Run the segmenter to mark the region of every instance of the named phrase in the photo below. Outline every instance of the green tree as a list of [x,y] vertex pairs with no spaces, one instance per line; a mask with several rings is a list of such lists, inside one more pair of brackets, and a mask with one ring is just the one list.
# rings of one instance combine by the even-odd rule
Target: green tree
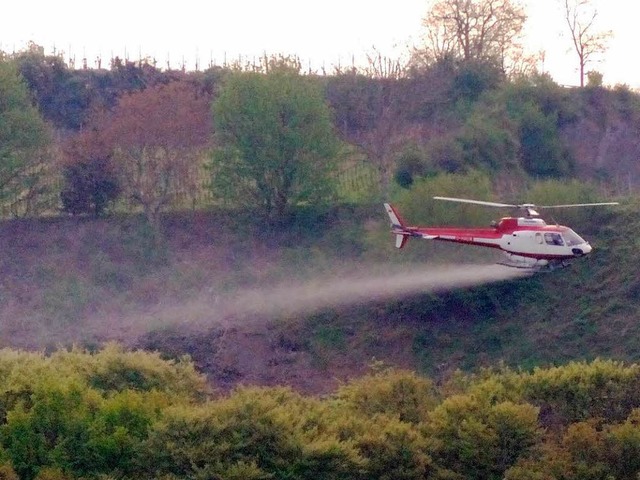
[[346,408],[370,418],[378,414],[385,414],[391,417],[396,417],[403,422],[415,424],[425,420],[427,416],[427,412],[435,406],[437,399],[434,385],[429,379],[419,376],[411,372],[391,369],[355,380],[340,388],[335,398]]
[[0,59],[0,202],[4,203],[17,201],[19,197],[32,192],[41,179],[44,165],[42,153],[48,142],[49,137],[47,127],[36,109],[30,102],[28,90],[18,74],[15,63]]
[[89,82],[85,79],[81,78],[81,74],[69,68],[61,55],[45,55],[43,47],[31,42],[26,49],[16,53],[12,56],[18,67],[20,74],[24,79],[44,118],[53,124],[55,128],[76,130],[81,127],[88,112],[91,98],[90,93]]
[[434,200],[432,196],[454,196],[482,200],[493,200],[493,195],[490,177],[478,170],[472,170],[465,174],[451,174],[443,173],[432,177],[416,179],[410,190],[403,190],[398,196],[396,201],[405,219],[412,224],[428,223],[433,224],[467,226],[471,224],[476,225],[486,225],[492,220],[495,211],[487,209],[480,209],[473,205],[455,204]]
[[477,168],[497,171],[516,167],[519,144],[513,123],[508,117],[503,107],[479,104],[468,117],[462,130],[457,139],[462,146],[467,165]]
[[[538,409],[530,404],[517,404],[508,401],[493,403],[483,396],[467,395],[452,395],[445,400],[432,412],[427,430],[431,440],[430,452],[438,466],[451,474],[470,479],[495,478],[502,478],[505,471],[521,457],[525,457],[536,443],[541,433],[537,425]],[[446,478],[459,478],[454,476]]]
[[290,213],[292,207],[303,202],[316,203],[329,199],[333,190],[330,176],[339,142],[333,130],[330,112],[318,84],[312,78],[300,76],[294,68],[277,66],[267,74],[240,72],[230,74],[213,108],[218,147],[212,158],[212,189],[234,205],[258,208],[266,220],[281,219]]

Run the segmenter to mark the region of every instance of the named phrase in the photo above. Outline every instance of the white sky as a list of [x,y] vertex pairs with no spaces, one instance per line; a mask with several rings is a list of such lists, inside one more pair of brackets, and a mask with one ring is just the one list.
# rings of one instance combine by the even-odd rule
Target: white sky
[[[197,57],[204,67],[213,59],[217,63],[242,56],[248,59],[263,53],[296,54],[316,70],[339,63],[350,66],[353,56],[361,56],[375,49],[394,58],[406,51],[406,45],[418,43],[421,32],[421,21],[429,7],[429,0],[324,0],[315,2],[308,0],[184,0],[173,2],[138,0],[99,2],[71,0],[8,0],[11,4],[3,7],[3,25],[0,31],[0,49],[10,51],[23,48],[30,39],[45,47],[45,53],[52,53],[54,48],[76,57],[76,66],[80,66],[82,57],[86,56],[91,67],[99,54],[103,59],[103,67],[113,54],[134,60],[145,54],[156,58],[160,67],[165,67],[168,59],[174,69],[184,60],[191,67]],[[605,84],[625,83],[634,88],[640,88],[640,66],[635,57],[640,40],[640,2],[636,0],[592,0],[599,10],[598,30],[613,30],[614,34],[603,62],[587,66],[603,73]],[[559,84],[578,84],[577,59],[571,45],[559,0],[521,0],[527,7],[529,18],[527,22],[528,42],[532,51],[545,50],[544,68]]]

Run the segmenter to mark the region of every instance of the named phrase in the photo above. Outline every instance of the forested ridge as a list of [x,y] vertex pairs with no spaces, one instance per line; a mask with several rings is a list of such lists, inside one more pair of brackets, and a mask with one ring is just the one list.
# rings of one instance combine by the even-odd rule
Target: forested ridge
[[[2,183],[4,217],[60,213],[100,215],[106,211],[145,212],[151,221],[163,210],[190,209],[238,202],[247,195],[234,196],[243,178],[233,178],[219,158],[228,143],[231,124],[222,124],[231,112],[246,115],[228,94],[236,87],[268,91],[268,80],[281,87],[287,77],[300,93],[273,107],[301,109],[304,101],[320,102],[316,117],[302,133],[308,142],[321,116],[332,123],[332,133],[322,141],[333,150],[321,173],[316,160],[314,182],[307,182],[300,171],[288,172],[298,185],[283,188],[275,184],[277,178],[261,172],[270,190],[286,191],[283,201],[294,206],[321,178],[330,177],[331,187],[313,202],[350,202],[357,193],[342,185],[363,180],[358,189],[387,194],[392,183],[408,187],[414,178],[479,169],[491,173],[499,195],[517,196],[530,178],[577,178],[598,183],[618,194],[633,191],[638,181],[637,159],[638,96],[624,85],[604,88],[596,80],[584,88],[565,88],[555,84],[549,76],[533,72],[509,77],[491,61],[443,59],[426,66],[409,66],[402,70],[351,69],[330,74],[305,73],[297,58],[268,56],[255,65],[214,66],[202,72],[160,70],[144,59],[136,62],[113,59],[109,69],[70,69],[59,56],[44,55],[42,48],[32,44],[28,50],[3,56],[4,94],[21,100],[5,105],[5,132],[21,132],[11,162],[6,162]],[[264,191],[248,203],[270,208]],[[280,168],[266,163],[270,156],[258,151],[244,153],[262,154],[261,168]],[[233,168],[249,178],[258,172]],[[301,142],[288,137],[289,149]],[[264,131],[265,118],[255,119]],[[284,90],[265,97],[276,99]],[[255,97],[249,109],[260,105]],[[211,148],[219,153],[211,160]],[[22,111],[22,118],[9,113]],[[260,108],[268,116],[264,102]]]
[[[106,478],[583,479],[635,479],[640,471],[638,297],[637,263],[639,154],[640,96],[625,86],[603,87],[601,76],[592,75],[584,88],[564,88],[536,70],[510,70],[490,55],[441,55],[405,66],[373,59],[368,68],[306,73],[297,58],[267,55],[256,63],[213,66],[204,71],[161,70],[150,60],[113,59],[108,68],[73,68],[35,44],[24,51],[1,54],[0,65],[0,304],[0,477],[27,479]],[[485,252],[413,243],[400,255],[393,249],[381,201],[390,199],[414,222],[486,225],[493,217],[487,210],[434,204],[433,194],[539,204],[621,200],[621,209],[569,211],[560,218],[595,244],[594,255],[561,272],[444,292],[430,292],[303,311],[268,311],[266,298],[288,288],[342,275],[383,276],[415,266],[493,262]]]

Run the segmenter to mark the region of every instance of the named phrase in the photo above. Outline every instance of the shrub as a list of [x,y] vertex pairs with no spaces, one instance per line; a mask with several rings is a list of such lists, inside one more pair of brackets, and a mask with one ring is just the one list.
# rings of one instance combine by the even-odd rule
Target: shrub
[[101,350],[92,354],[84,350],[76,348],[69,351],[59,350],[43,360],[52,371],[60,371],[71,377],[75,378],[104,393],[109,394],[131,390],[143,392],[158,391],[177,401],[181,399],[204,400],[210,392],[206,378],[196,371],[189,357],[185,356],[177,360],[163,360],[158,352],[153,353],[140,350],[134,351],[126,351],[123,346],[116,343],[108,343]]
[[543,411],[548,412],[546,417],[551,426],[567,425],[592,418],[600,418],[607,422],[622,421],[631,413],[632,409],[640,407],[640,367],[636,365],[625,366],[621,363],[610,360],[596,360],[590,363],[584,362],[572,362],[564,366],[544,369],[538,368],[531,374],[522,376],[522,395],[525,400],[539,406]]
[[487,225],[495,211],[475,205],[454,204],[433,199],[432,196],[441,196],[462,197],[480,200],[491,200],[493,196],[491,183],[488,176],[478,171],[471,171],[464,174],[440,174],[433,177],[416,180],[410,190],[401,192],[398,196],[397,201],[401,213],[406,221],[412,224],[426,223],[432,225],[459,225],[463,226],[476,225]]
[[212,478],[225,478],[242,470],[252,478],[349,479],[358,468],[358,457],[350,446],[329,433],[326,427],[326,421],[317,402],[303,398],[287,389],[279,388],[270,389],[242,388],[227,398],[198,408],[175,408],[169,411],[162,420],[155,425],[145,445],[143,464],[148,475],[158,476],[169,475],[188,477],[195,475]]
[[464,152],[465,164],[472,167],[496,171],[507,169],[512,169],[517,166],[517,155],[520,147],[516,132],[516,127],[502,108],[478,105],[468,117],[458,139]]
[[368,418],[381,414],[398,419],[403,422],[417,424],[427,419],[427,412],[435,407],[437,402],[435,387],[429,379],[418,376],[414,373],[406,371],[388,370],[380,373],[363,377],[353,381],[339,389],[336,395],[336,399],[342,407],[351,410],[354,414],[363,415]]
[[498,478],[521,457],[526,457],[541,435],[537,425],[538,409],[529,404],[518,404],[508,401],[492,404],[489,398],[481,398],[471,395],[454,395],[449,397],[432,412],[426,431],[431,440],[429,450],[436,464],[440,469],[469,479]]

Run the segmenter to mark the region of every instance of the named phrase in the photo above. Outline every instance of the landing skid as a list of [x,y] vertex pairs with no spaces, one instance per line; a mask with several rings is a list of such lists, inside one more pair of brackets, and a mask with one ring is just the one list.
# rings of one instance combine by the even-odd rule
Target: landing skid
[[527,265],[522,263],[510,262],[507,261],[503,262],[497,262],[497,264],[509,267],[514,268],[531,271],[535,273],[550,272],[560,269],[566,268],[570,266],[570,263],[563,261],[549,263],[546,265]]
[[505,262],[497,262],[498,265],[508,266],[507,267],[533,271],[538,271],[543,267],[527,265],[519,263]]

